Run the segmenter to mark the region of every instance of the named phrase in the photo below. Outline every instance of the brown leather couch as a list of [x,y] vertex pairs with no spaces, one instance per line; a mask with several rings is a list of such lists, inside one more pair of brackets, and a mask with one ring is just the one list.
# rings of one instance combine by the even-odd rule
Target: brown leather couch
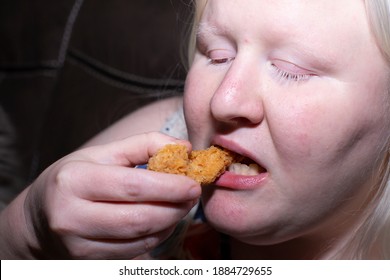
[[21,176],[27,182],[32,180],[46,167],[59,158],[72,151],[88,139],[123,116],[139,107],[157,99],[182,93],[185,74],[181,56],[183,36],[190,23],[190,0],[111,0],[107,1],[85,0],[3,0],[0,6],[0,103],[14,126],[17,134],[16,147],[22,163]]

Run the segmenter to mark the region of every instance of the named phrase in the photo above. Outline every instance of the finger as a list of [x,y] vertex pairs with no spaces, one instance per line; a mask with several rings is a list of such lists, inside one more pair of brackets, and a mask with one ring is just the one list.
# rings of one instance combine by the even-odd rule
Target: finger
[[99,146],[90,147],[84,150],[83,153],[93,160],[103,164],[129,166],[133,166],[147,163],[148,159],[164,146],[168,144],[182,144],[187,146],[190,151],[191,145],[188,141],[177,139],[161,133],[156,132],[152,132],[134,136],[108,144]]
[[81,198],[92,201],[134,202],[140,202],[144,201],[155,202],[180,202],[193,200],[198,198],[201,194],[201,188],[199,184],[193,180],[185,176],[161,173],[147,170],[116,166],[102,165],[84,162],[78,162],[63,167],[58,176],[57,182],[62,185],[72,188],[71,193]]
[[58,220],[51,220],[50,225],[61,232],[71,232],[75,235],[88,239],[132,239],[157,233],[165,230],[175,225],[187,215],[194,205],[194,201],[185,203],[173,204],[119,204],[97,203],[75,208],[83,211],[77,215],[71,211],[67,211]]
[[174,230],[174,226],[163,231],[140,238],[132,239],[94,239],[68,238],[67,243],[73,258],[78,259],[131,259],[142,255],[151,251],[155,248],[170,236]]

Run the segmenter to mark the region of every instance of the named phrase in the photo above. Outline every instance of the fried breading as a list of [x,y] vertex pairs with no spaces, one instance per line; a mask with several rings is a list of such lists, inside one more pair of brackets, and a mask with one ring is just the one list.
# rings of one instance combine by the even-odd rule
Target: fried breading
[[230,165],[235,162],[236,156],[234,153],[216,146],[212,146],[205,150],[192,151],[191,153],[188,153],[186,146],[177,144],[168,144],[160,150],[149,160],[148,165],[149,170],[174,174],[180,174],[185,175],[193,179],[203,185],[209,184],[215,181],[226,169]]
[[154,156],[149,159],[148,164],[148,169],[150,170],[167,173],[174,174],[178,174],[185,175],[187,174],[189,159],[188,151],[186,146],[182,145],[168,144],[158,151]]
[[215,181],[226,169],[229,165],[233,163],[234,157],[227,151],[219,148],[215,146],[211,146],[211,147],[205,150],[196,151],[192,151],[189,156],[190,160],[190,163],[188,168],[187,175],[202,184],[209,184]]

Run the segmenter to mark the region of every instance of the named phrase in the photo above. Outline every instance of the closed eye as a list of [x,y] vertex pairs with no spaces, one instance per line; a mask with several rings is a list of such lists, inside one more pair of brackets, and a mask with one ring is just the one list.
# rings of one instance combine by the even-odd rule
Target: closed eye
[[229,63],[234,60],[234,57],[230,57],[232,58],[221,58],[213,59],[209,58],[209,64],[214,65],[226,64]]
[[279,79],[296,82],[305,81],[309,79],[313,76],[315,76],[312,74],[308,74],[292,73],[281,69],[276,66],[277,65],[271,64],[275,72],[277,78]]
[[234,60],[235,58],[234,52],[226,50],[222,50],[216,49],[218,50],[212,50],[207,52],[207,56],[209,64],[212,65],[220,65],[227,64]]
[[282,82],[303,82],[307,81],[313,77],[318,75],[307,69],[301,67],[289,62],[282,60],[275,60],[270,64],[275,75],[276,79],[277,79]]

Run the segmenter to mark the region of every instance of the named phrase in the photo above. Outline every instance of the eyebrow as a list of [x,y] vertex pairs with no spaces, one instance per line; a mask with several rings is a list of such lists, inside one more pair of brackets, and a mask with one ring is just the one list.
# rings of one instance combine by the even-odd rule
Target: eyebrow
[[227,34],[227,28],[224,28],[218,27],[215,25],[211,24],[208,22],[201,22],[199,23],[198,23],[196,31],[196,37],[201,39],[211,35],[218,36],[222,36]]
[[[295,52],[300,53],[305,57],[306,57],[317,65],[321,65],[322,70],[329,70],[333,68],[337,64],[337,60],[333,59],[333,55],[328,54],[324,56],[316,52],[313,47],[309,47],[306,45],[302,44],[302,42],[294,40],[291,40],[288,45],[293,48]],[[196,35],[197,44],[203,45],[205,43],[207,36],[228,36],[229,32],[229,28],[223,26],[212,24],[208,21],[198,23],[195,35]],[[282,43],[283,46],[286,42]]]
[[198,22],[196,34],[199,35],[201,35],[207,33],[217,33],[217,27],[214,25],[209,25],[208,23],[204,22],[200,22],[199,24]]

